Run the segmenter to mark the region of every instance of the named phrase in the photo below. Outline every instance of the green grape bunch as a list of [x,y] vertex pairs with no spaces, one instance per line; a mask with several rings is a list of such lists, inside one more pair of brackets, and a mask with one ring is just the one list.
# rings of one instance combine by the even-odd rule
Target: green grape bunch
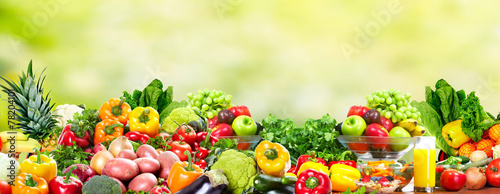
[[206,88],[203,90],[199,90],[196,95],[192,93],[188,93],[187,96],[189,100],[189,103],[188,107],[199,110],[202,114],[206,118],[210,119],[217,115],[222,109],[228,109],[234,105],[231,104],[232,96],[233,95],[229,95],[221,91],[214,90],[210,90]]
[[367,107],[371,109],[375,109],[379,111],[381,115],[389,119],[394,123],[397,123],[405,119],[415,119],[419,122],[421,122],[420,118],[421,114],[416,107],[411,107],[410,102],[411,94],[409,93],[403,94],[398,90],[391,89],[387,91],[385,90],[375,92],[367,96],[366,99],[368,104]]

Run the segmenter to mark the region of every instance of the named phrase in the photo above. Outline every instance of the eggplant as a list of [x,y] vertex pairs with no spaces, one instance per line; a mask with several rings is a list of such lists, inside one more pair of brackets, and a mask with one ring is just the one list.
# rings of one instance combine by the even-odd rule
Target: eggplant
[[175,193],[178,194],[220,194],[224,192],[227,188],[229,183],[226,177],[223,173],[221,169],[217,169],[215,170],[211,170],[205,173],[199,177],[192,183],[186,187]]

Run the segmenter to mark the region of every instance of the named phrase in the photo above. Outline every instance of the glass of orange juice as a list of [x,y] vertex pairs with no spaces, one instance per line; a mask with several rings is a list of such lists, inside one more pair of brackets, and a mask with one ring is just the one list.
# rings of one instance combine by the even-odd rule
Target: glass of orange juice
[[427,136],[421,136],[417,142],[415,146],[414,153],[414,192],[433,192],[435,185],[435,169],[436,157],[435,144],[436,140],[435,137]]

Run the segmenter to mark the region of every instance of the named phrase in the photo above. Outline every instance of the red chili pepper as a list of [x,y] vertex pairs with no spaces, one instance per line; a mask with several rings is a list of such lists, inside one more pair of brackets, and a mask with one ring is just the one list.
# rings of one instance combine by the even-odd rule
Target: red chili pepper
[[160,194],[167,193],[171,193],[169,189],[165,186],[160,186],[162,187],[155,187],[148,192],[151,194]]
[[325,194],[330,193],[332,192],[332,188],[330,180],[328,176],[328,175],[323,172],[317,171],[313,169],[307,169],[300,174],[295,185],[295,193],[298,194]]
[[344,151],[340,156],[338,161],[332,161],[328,163],[328,167],[330,168],[333,164],[344,164],[352,167],[357,168],[357,164],[356,161],[350,160],[345,160],[345,156],[347,155],[351,155],[353,153],[350,151]]
[[125,135],[129,140],[134,141],[139,141],[143,143],[143,144],[147,144],[146,143],[149,139],[150,138],[147,134],[143,134],[139,132],[135,131],[131,131],[125,134]]
[[83,185],[81,181],[77,178],[73,177],[71,177],[72,171],[76,169],[76,166],[72,166],[68,172],[69,173],[66,173],[64,177],[60,176],[58,176],[53,179],[49,182],[49,187],[50,193],[55,194],[81,194]]
[[75,133],[76,132],[71,129],[71,124],[67,124],[69,125],[66,125],[61,133],[61,135],[59,136],[57,144],[60,145],[71,146],[73,145],[73,141],[80,147],[85,148],[89,146],[92,138],[91,139],[90,132],[88,131],[78,131]]
[[314,151],[313,151],[308,154],[310,155],[302,155],[297,159],[297,163],[294,174],[298,174],[297,173],[303,163],[310,161],[317,163],[324,164],[322,165],[326,166],[326,161],[324,159],[320,158],[316,158],[316,155]]
[[172,141],[174,142],[170,143],[171,149],[170,151],[174,152],[179,158],[182,161],[187,161],[189,157],[184,154],[184,151],[192,151],[191,146],[188,144],[184,142],[176,141]]

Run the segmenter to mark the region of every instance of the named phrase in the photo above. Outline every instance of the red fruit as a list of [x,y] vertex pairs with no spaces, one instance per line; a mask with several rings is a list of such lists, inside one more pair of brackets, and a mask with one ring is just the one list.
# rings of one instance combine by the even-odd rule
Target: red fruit
[[211,136],[218,137],[216,138],[227,136],[233,136],[234,133],[232,128],[231,125],[229,125],[225,123],[222,123],[213,128],[213,132],[212,132]]
[[250,117],[251,117],[251,114],[247,106],[241,105],[239,106],[234,106],[229,109],[234,115],[236,117],[237,117],[241,115],[246,115]]
[[218,116],[216,116],[212,117],[212,118],[208,120],[208,128],[212,129],[219,124],[218,120]]
[[394,125],[391,120],[386,118],[385,116],[381,116],[380,119],[379,124],[383,126],[389,133],[391,131],[394,126]]
[[436,165],[436,172],[438,173],[442,173],[444,171],[444,167],[442,165],[438,165],[437,167]]
[[362,182],[366,183],[370,181],[371,176],[367,175],[363,176],[363,178],[361,179],[361,183]]
[[443,188],[449,191],[457,191],[461,190],[464,186],[466,182],[466,176],[465,174],[454,169],[447,169],[443,171],[443,172],[440,179],[441,185]]
[[369,109],[368,107],[364,106],[352,106],[349,110],[347,116],[348,117],[353,115],[357,115],[361,117],[363,117],[365,114]]
[[[369,125],[368,125],[364,133],[365,136],[382,137],[388,137],[389,135],[386,129],[381,125],[377,123],[373,123]],[[369,141],[373,142],[376,144],[371,144],[370,146],[375,149],[382,149],[387,148],[387,139],[377,138],[369,138]]]
[[380,183],[382,187],[386,187],[390,186],[390,183],[387,178],[383,177],[378,181],[379,183],[379,185]]

